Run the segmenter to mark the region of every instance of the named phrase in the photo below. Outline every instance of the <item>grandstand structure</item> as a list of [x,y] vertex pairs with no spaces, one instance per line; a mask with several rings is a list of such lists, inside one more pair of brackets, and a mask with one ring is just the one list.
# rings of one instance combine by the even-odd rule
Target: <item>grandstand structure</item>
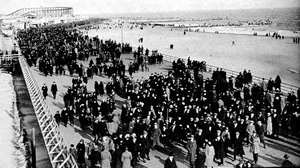
[[73,16],[73,8],[71,7],[40,7],[38,8],[23,8],[15,11],[6,15],[6,17],[12,18],[29,17],[36,18],[55,17],[65,17]]

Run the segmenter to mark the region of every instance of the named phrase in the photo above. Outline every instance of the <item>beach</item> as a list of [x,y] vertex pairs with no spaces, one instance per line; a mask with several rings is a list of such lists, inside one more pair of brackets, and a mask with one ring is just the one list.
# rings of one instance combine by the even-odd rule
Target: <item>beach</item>
[[19,126],[20,122],[16,108],[16,104],[15,102],[16,96],[14,91],[14,87],[12,81],[12,76],[6,72],[2,72],[0,68],[0,80],[1,78],[0,87],[0,113],[1,111],[0,120],[0,149],[1,147],[0,157],[1,167],[6,168],[12,167],[10,168],[20,168],[25,166],[25,161],[23,149],[19,147],[23,145],[20,141],[20,130]]
[[[1,148],[0,157],[0,163],[1,163],[0,167],[14,168],[18,168],[25,167],[25,159],[24,146],[20,140],[21,137],[20,122],[19,114],[17,110],[16,98],[16,94],[14,88],[13,81],[13,77],[9,72],[3,71],[0,67],[0,113],[1,111],[0,120],[0,150]],[[0,50],[7,50],[12,51],[12,38],[5,38],[0,34]]]
[[[124,26],[123,28],[119,27],[110,29],[108,28],[93,29],[87,32],[89,36],[97,36],[102,39],[112,39],[121,42],[127,42],[134,46],[142,46],[151,50],[157,50],[162,53],[186,59],[189,57],[194,60],[205,61],[209,64],[239,72],[243,71],[244,69],[251,70],[252,74],[266,78],[264,79],[274,78],[279,74],[282,80],[282,81],[293,85],[300,86],[300,68],[299,64],[300,60],[300,49],[299,45],[293,43],[292,39],[288,38],[277,40],[271,37],[247,35],[231,34],[221,34],[197,32],[188,32],[184,35],[183,31],[176,31],[169,28],[161,27],[143,27],[143,29],[135,28],[131,29]],[[143,37],[143,43],[139,43],[138,39]],[[174,45],[174,49],[170,49],[170,44]],[[236,45],[231,45],[233,40]]]

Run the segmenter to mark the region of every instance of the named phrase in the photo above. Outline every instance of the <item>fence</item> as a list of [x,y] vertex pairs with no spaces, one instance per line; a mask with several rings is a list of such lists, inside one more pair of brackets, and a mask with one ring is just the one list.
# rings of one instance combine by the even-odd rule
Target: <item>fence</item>
[[[225,68],[219,67],[212,65],[206,64],[206,66],[207,72],[211,73],[216,70],[222,68],[223,71],[225,71],[228,77],[231,76],[235,77],[238,76],[239,72],[231,70]],[[296,93],[299,87],[298,85],[298,87],[294,85],[282,82],[281,85],[281,89],[282,93],[286,94],[292,91],[294,91]],[[182,58],[165,54],[163,54],[163,57],[164,61],[172,62]],[[253,75],[252,74],[253,82],[258,83],[260,83],[264,80],[262,79],[264,78]],[[188,60],[184,59],[186,63],[186,61]]]
[[78,168],[77,164],[73,156],[67,151],[67,146],[63,143],[63,139],[58,129],[58,124],[54,121],[49,109],[49,108],[44,100],[39,87],[37,83],[31,74],[28,64],[23,56],[19,56],[18,58],[20,66],[22,70],[25,81],[34,109],[38,123],[40,127],[47,151],[53,168]]
[[0,65],[3,66],[12,64],[12,61],[18,58],[18,54],[14,54],[8,53],[7,54],[1,53],[0,56]]

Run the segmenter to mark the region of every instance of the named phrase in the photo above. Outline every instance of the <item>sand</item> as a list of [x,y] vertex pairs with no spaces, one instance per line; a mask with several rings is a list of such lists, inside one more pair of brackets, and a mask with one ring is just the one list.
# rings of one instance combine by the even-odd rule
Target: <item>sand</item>
[[0,163],[1,163],[0,167],[7,168],[11,168],[24,167],[25,160],[23,150],[24,149],[18,148],[23,146],[19,138],[20,138],[19,121],[18,114],[16,110],[16,104],[12,104],[15,102],[15,96],[14,87],[12,83],[12,76],[7,73],[1,72],[0,68],[0,80],[1,78],[0,87],[0,143]]
[[[300,49],[299,45],[293,43],[291,38],[286,38],[282,40],[277,40],[270,37],[244,35],[230,34],[201,33],[199,32],[188,32],[184,36],[182,31],[172,31],[168,28],[157,27],[153,28],[145,26],[143,30],[135,28],[136,29],[123,28],[123,41],[131,44],[134,46],[142,45],[151,49],[157,49],[164,54],[185,58],[191,57],[193,59],[200,60],[204,60],[209,64],[240,72],[246,69],[250,69],[254,75],[268,79],[271,77],[273,79],[279,74],[283,82],[295,85],[300,87],[300,68],[299,64],[300,60]],[[99,35],[99,38],[108,39],[113,39],[120,42],[122,41],[122,28],[114,28],[112,29],[107,29],[91,30],[87,33],[91,36]],[[143,44],[138,42],[139,37],[145,38]],[[170,44],[174,44],[174,50],[169,49]],[[236,45],[231,45],[234,40]]]
[[[23,151],[24,147],[20,140],[20,119],[18,115],[16,104],[16,96],[11,75],[2,71],[0,67],[0,124],[0,163],[1,163],[0,167],[7,168],[15,168],[19,167],[20,168],[25,166],[25,159]],[[11,38],[5,38],[0,34],[0,50],[11,50],[13,45]]]

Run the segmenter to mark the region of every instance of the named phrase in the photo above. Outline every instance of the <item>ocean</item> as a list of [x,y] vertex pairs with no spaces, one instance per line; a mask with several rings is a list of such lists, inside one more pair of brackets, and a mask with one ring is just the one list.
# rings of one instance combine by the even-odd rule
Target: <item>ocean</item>
[[181,21],[176,21],[176,23],[190,24],[201,23],[205,22],[208,23],[212,23],[216,22],[220,23],[229,23],[227,22],[236,23],[238,22],[243,23],[249,21],[264,21],[268,19],[273,22],[269,25],[265,27],[271,31],[277,30],[281,30],[300,31],[300,8],[287,8],[265,9],[252,9],[230,10],[213,10],[191,11],[179,11],[169,12],[147,13],[133,13],[111,14],[107,14],[97,15],[97,17],[103,17],[118,18],[140,20],[140,19],[147,20],[152,20],[165,19],[167,20],[176,19]]

